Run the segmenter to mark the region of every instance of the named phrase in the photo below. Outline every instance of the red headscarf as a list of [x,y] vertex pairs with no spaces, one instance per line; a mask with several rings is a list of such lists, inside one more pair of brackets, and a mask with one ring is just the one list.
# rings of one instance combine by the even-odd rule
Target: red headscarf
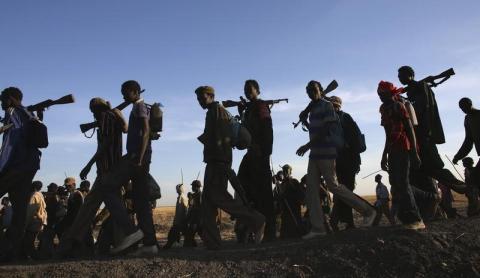
[[387,93],[391,95],[396,96],[402,93],[403,93],[404,89],[395,87],[392,83],[385,81],[380,81],[379,85],[378,86],[377,93],[380,95]]

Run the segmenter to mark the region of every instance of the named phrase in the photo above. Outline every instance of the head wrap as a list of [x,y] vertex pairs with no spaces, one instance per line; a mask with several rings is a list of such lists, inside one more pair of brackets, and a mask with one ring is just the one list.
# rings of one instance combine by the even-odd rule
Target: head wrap
[[90,110],[92,110],[95,108],[103,108],[107,110],[111,109],[110,103],[101,98],[97,97],[96,98],[92,98],[90,102]]
[[380,95],[388,94],[391,95],[395,96],[403,92],[403,88],[399,88],[395,87],[392,83],[385,81],[380,81],[380,82],[377,89],[377,93]]
[[67,177],[64,181],[64,185],[75,185],[76,181],[74,177]]
[[342,99],[340,97],[336,96],[331,96],[330,98],[330,102],[335,106],[340,108],[342,105]]
[[215,95],[215,91],[213,87],[209,86],[202,86],[198,87],[195,91],[195,94],[203,94],[203,93],[211,95]]

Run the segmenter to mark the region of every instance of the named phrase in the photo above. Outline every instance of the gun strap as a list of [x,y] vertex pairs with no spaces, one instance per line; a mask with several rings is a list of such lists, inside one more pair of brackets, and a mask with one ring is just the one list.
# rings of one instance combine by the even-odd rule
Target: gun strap
[[89,139],[93,137],[95,133],[96,129],[95,127],[94,127],[92,132],[90,136],[86,134],[88,133],[85,132],[83,133],[85,137]]

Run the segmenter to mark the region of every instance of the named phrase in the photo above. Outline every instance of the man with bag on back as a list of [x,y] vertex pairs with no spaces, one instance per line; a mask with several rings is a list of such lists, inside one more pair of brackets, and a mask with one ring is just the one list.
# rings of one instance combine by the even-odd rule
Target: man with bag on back
[[0,152],[0,197],[8,193],[12,204],[13,213],[11,226],[7,229],[5,242],[0,243],[0,261],[11,260],[18,258],[22,239],[25,232],[26,211],[30,198],[32,180],[40,166],[40,159],[41,153],[36,146],[31,143],[28,132],[30,121],[35,120],[34,115],[28,111],[22,104],[23,94],[18,88],[10,87],[2,91],[0,96],[2,108],[5,112],[4,125],[13,124],[3,135],[3,140]]
[[251,135],[252,139],[251,145],[243,158],[238,171],[238,177],[246,192],[247,199],[252,203],[254,208],[264,215],[266,219],[265,236],[265,240],[274,240],[276,237],[273,194],[271,183],[270,154],[272,154],[273,138],[273,133],[272,120],[268,104],[259,98],[260,92],[259,83],[255,80],[246,80],[244,87],[244,91],[246,98],[250,101],[244,106],[239,106],[239,110],[243,116],[242,125],[245,126]]
[[214,89],[209,86],[203,86],[196,89],[195,93],[200,106],[207,111],[204,132],[198,139],[204,146],[203,159],[206,164],[204,187],[201,206],[202,210],[202,238],[207,248],[215,251],[221,247],[221,237],[216,222],[216,218],[219,208],[246,224],[249,230],[254,233],[255,242],[258,243],[262,242],[265,225],[265,216],[236,200],[228,193],[227,189],[232,161],[232,154],[230,117],[226,109],[214,100],[215,96]]
[[[338,150],[338,155],[336,161],[336,171],[338,180],[340,184],[344,184],[352,193],[355,188],[355,176],[360,170],[361,159],[360,154],[361,152],[365,151],[365,146],[364,137],[351,115],[341,110],[342,106],[342,98],[335,96],[331,96],[330,99],[339,118],[343,130],[345,141],[345,145],[342,149]],[[354,228],[353,213],[352,208],[347,205],[335,196],[334,199],[334,205],[332,210],[330,224],[334,230],[338,230],[338,223],[342,222],[346,224],[348,229]]]
[[309,211],[309,218],[312,226],[311,231],[302,238],[307,240],[326,235],[325,217],[322,208],[320,198],[320,185],[322,174],[325,180],[328,190],[332,192],[335,196],[362,214],[364,218],[364,226],[371,226],[376,216],[376,211],[364,200],[349,190],[342,184],[337,181],[336,168],[337,148],[343,146],[343,138],[339,131],[341,128],[339,120],[334,110],[333,104],[322,97],[323,89],[318,81],[310,81],[306,88],[308,96],[312,100],[311,105],[311,111],[309,117],[310,126],[309,131],[310,139],[308,143],[300,147],[297,151],[297,155],[302,156],[308,151],[310,151],[306,193],[306,204]]
[[[121,92],[125,101],[133,104],[132,110],[130,114],[126,146],[127,152],[115,166],[102,179],[100,189],[104,195],[104,201],[114,220],[120,227],[125,234],[127,235],[121,243],[112,250],[112,254],[117,254],[128,248],[143,239],[143,246],[136,251],[134,255],[154,255],[158,253],[158,248],[153,221],[153,217],[151,201],[150,178],[149,172],[152,153],[151,143],[150,114],[150,110],[141,97],[142,90],[139,83],[133,79],[122,83]],[[130,180],[132,181],[132,197],[139,228],[137,229],[129,216],[122,199],[118,195],[118,190]]]

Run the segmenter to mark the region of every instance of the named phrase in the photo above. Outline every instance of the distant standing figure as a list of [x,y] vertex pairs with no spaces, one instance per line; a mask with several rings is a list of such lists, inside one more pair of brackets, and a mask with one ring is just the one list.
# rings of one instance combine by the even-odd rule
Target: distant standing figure
[[465,180],[467,187],[466,195],[468,200],[467,216],[471,216],[478,215],[480,210],[479,195],[479,187],[478,183],[475,183],[474,176],[475,169],[474,166],[474,162],[472,158],[468,157],[462,159],[463,165],[465,169],[464,172]]
[[47,216],[46,205],[43,194],[40,192],[43,185],[40,181],[33,181],[32,186],[33,193],[29,205],[27,209],[27,213],[26,232],[23,240],[24,244],[23,252],[26,258],[31,258],[34,256],[35,246],[35,241],[38,235],[43,229],[47,222]]
[[168,234],[168,240],[164,247],[162,248],[166,249],[170,249],[175,242],[179,242],[182,234],[185,236],[187,215],[188,209],[188,200],[184,193],[185,193],[183,184],[178,184],[176,187],[176,191],[178,195],[176,203],[175,213],[172,226]]
[[185,237],[184,247],[196,247],[197,245],[195,239],[195,235],[197,234],[201,235],[201,201],[202,193],[201,189],[202,185],[200,180],[194,180],[191,185],[192,192],[188,192],[188,201],[187,224],[186,230]]
[[390,207],[389,203],[390,199],[390,195],[388,189],[386,185],[382,183],[382,176],[378,174],[378,175],[375,176],[375,182],[377,183],[376,190],[376,198],[377,198],[374,205],[377,210],[377,217],[374,223],[374,227],[378,225],[381,219],[382,215],[385,215],[389,221],[391,225],[395,225],[395,221],[393,216],[392,216]]

